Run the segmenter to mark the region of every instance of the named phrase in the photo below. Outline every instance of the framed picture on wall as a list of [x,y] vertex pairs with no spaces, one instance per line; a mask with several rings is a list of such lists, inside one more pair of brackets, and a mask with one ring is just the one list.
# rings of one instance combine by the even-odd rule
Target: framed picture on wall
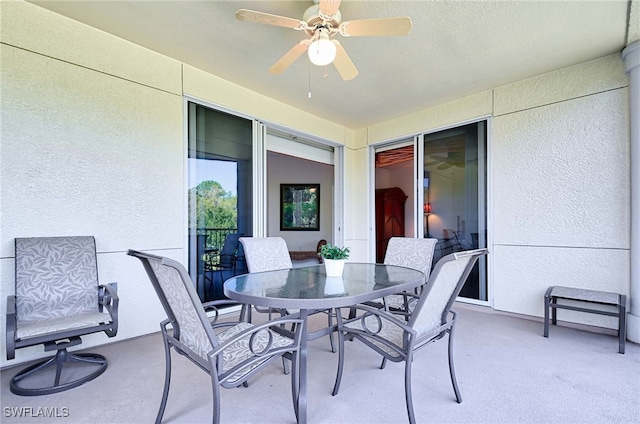
[[280,184],[280,231],[319,231],[320,207],[320,184]]

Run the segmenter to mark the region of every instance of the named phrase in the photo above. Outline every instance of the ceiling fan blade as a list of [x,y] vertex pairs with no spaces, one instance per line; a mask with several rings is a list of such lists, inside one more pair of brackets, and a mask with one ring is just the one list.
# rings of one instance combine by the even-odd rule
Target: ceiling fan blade
[[444,162],[444,161],[448,161],[450,158],[447,156],[431,155],[431,158],[437,161]]
[[336,47],[336,56],[333,62],[338,72],[344,81],[350,80],[356,77],[359,72],[342,46],[337,40],[332,40]]
[[240,9],[234,14],[238,20],[253,22],[263,24],[283,27],[295,29],[304,29],[304,22],[297,19],[290,18],[266,13],[262,12],[244,9]]
[[309,40],[302,40],[286,53],[270,68],[269,67],[269,72],[273,74],[280,74],[285,70],[307,50],[309,44]]
[[382,18],[347,21],[340,24],[339,31],[343,36],[392,36],[407,35],[412,27],[412,23],[410,17],[397,17],[395,18]]
[[324,15],[328,16],[332,16],[338,11],[341,1],[342,0],[320,0],[319,3],[319,11]]
[[450,168],[454,165],[451,163],[445,162],[447,163],[443,163],[436,168],[438,170],[445,170]]

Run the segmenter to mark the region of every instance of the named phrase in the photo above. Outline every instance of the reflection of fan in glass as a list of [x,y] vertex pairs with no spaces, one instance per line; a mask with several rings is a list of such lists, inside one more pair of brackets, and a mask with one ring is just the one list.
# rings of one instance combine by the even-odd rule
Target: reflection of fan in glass
[[238,10],[235,17],[239,20],[250,21],[263,24],[284,27],[304,31],[310,38],[301,41],[297,44],[276,62],[268,71],[274,74],[280,74],[306,51],[311,62],[320,66],[328,65],[333,62],[338,72],[344,80],[350,80],[358,76],[358,71],[342,46],[337,40],[332,38],[337,34],[347,37],[352,36],[384,36],[407,35],[412,26],[410,17],[386,18],[346,21],[342,23],[339,8],[341,0],[314,0],[314,4],[306,10],[301,20],[244,9]]
[[425,151],[424,162],[426,167],[436,167],[437,170],[446,170],[453,167],[460,168],[465,168],[466,165],[477,164],[478,162],[477,154],[473,148],[467,148],[467,138],[465,132],[458,131],[454,132],[449,131],[448,133],[435,139],[428,140],[425,144]]
[[[446,156],[436,155],[430,155],[431,160],[424,165],[429,166],[433,166],[438,165],[436,169],[440,170],[444,170],[448,169],[452,167],[464,168],[466,162],[472,162],[470,161],[465,161],[465,157],[464,152],[456,151],[446,152]],[[473,162],[477,163],[477,159]]]

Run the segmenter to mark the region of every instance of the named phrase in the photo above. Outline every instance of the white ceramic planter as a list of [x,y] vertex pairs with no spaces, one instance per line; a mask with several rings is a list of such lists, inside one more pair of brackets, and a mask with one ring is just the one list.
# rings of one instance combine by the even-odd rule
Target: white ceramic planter
[[325,257],[324,261],[326,272],[327,277],[341,277],[344,269],[344,263],[347,261],[343,259],[342,260],[326,259]]

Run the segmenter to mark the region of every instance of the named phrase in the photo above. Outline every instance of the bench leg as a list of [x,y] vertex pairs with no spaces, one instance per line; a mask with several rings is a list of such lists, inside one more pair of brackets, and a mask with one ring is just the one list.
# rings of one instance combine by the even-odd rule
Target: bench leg
[[626,332],[626,295],[620,295],[619,316],[619,354],[625,354]]
[[546,295],[545,293],[544,302],[544,337],[548,337],[549,333],[549,316],[550,302],[550,298],[547,293]]

